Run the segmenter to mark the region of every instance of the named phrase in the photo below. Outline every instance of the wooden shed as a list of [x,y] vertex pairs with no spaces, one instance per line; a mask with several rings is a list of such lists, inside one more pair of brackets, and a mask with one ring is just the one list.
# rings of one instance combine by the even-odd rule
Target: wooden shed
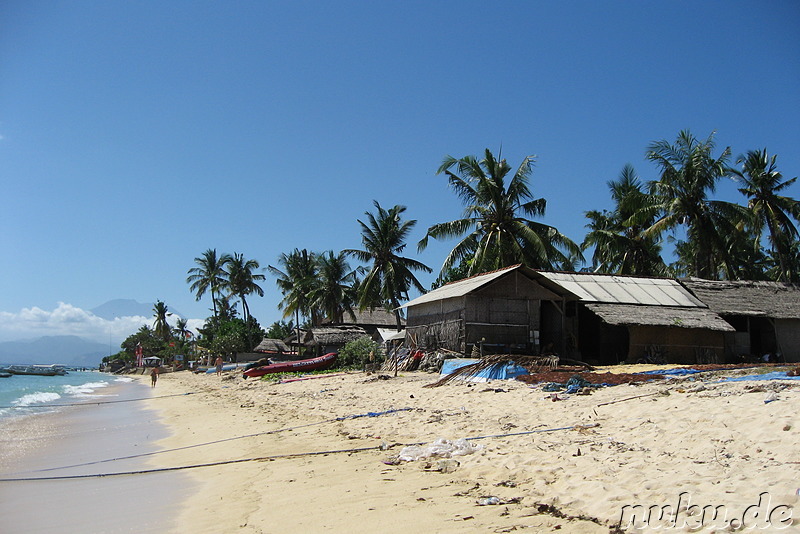
[[732,326],[732,331],[726,333],[726,358],[731,361],[745,359],[762,358],[766,355],[774,355],[778,361],[800,362],[800,286],[785,283],[762,281],[713,281],[691,278],[680,281],[692,293]]
[[567,325],[573,337],[572,344],[577,346],[581,359],[599,364],[614,364],[626,361],[631,362],[646,360],[676,363],[717,363],[722,361],[724,352],[724,334],[734,329],[675,280],[669,279],[583,273],[557,273],[543,271],[539,274],[579,297],[576,309],[567,308]]
[[500,352],[538,354],[542,347],[551,346],[557,351],[564,350],[566,344],[565,319],[564,313],[567,301],[576,300],[574,295],[543,277],[536,271],[521,265],[518,265],[475,276],[440,287],[405,304],[407,311],[406,341],[421,348],[431,349],[443,348],[469,354],[476,345],[485,352]]

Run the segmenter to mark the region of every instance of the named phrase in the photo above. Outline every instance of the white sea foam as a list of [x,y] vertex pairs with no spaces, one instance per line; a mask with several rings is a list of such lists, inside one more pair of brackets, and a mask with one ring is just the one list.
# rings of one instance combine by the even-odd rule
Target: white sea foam
[[125,382],[125,383],[134,381],[134,379],[129,377],[119,377],[114,380],[116,382]]
[[58,393],[52,392],[34,392],[36,393],[27,394],[16,400],[11,403],[17,406],[29,406],[40,403],[49,403],[59,399],[62,397]]
[[62,388],[65,394],[73,396],[82,396],[90,394],[96,390],[108,386],[108,382],[90,382],[80,385],[64,385]]

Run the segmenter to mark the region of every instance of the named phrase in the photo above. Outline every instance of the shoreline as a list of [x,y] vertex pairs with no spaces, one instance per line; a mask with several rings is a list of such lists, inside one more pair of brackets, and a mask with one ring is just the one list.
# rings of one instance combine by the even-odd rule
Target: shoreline
[[[674,504],[681,495],[699,505],[723,505],[735,515],[758,502],[760,493],[769,492],[772,507],[789,506],[800,520],[795,476],[800,428],[800,382],[718,382],[695,377],[604,388],[586,396],[561,394],[563,400],[552,402],[551,394],[518,381],[449,384],[438,388],[422,388],[439,377],[430,373],[406,372],[394,379],[355,373],[280,384],[177,372],[160,377],[159,393],[195,393],[166,399],[159,407],[160,420],[173,431],[158,444],[165,449],[193,447],[153,457],[159,468],[220,462],[237,462],[187,470],[194,492],[183,503],[173,531],[214,532],[233,530],[249,533],[303,531],[461,532],[465,530],[495,532],[518,530],[605,533],[619,521],[626,507]],[[472,438],[482,449],[443,466],[436,460],[390,464],[403,447],[395,444],[431,443],[438,438]],[[764,396],[777,390],[778,401],[765,403]],[[495,496],[500,505],[478,505]],[[403,410],[372,417],[367,416],[391,410]]]
[[[4,448],[13,450],[0,458],[1,477],[16,479],[89,475],[145,469],[149,465],[147,457],[107,462],[110,458],[121,458],[157,450],[157,441],[168,435],[168,429],[158,423],[153,409],[146,406],[147,401],[72,406],[55,411],[3,421]],[[169,473],[148,480],[134,476],[96,477],[61,480],[30,480],[0,482],[0,530],[5,533],[94,532],[116,533],[131,532],[163,532],[173,521],[173,510],[188,487],[185,477]],[[114,401],[139,398],[151,395],[149,387],[136,379],[133,383],[110,383],[98,397]]]

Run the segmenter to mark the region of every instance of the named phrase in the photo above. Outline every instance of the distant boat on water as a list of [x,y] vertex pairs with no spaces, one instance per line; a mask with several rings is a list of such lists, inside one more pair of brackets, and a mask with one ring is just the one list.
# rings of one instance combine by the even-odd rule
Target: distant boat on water
[[16,375],[56,376],[62,376],[67,374],[66,370],[63,366],[57,365],[12,365],[1,371]]

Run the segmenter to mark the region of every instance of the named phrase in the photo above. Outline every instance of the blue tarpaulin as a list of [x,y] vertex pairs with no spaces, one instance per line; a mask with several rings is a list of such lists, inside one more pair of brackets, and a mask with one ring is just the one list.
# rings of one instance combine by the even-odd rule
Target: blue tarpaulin
[[778,380],[800,380],[800,376],[788,376],[787,372],[776,372],[778,371],[769,373],[731,377],[723,379],[720,382],[732,382],[745,381]]
[[[529,374],[524,367],[517,365],[513,362],[507,363],[499,363],[480,371],[473,375],[465,376],[464,379],[477,382],[484,382],[490,380],[503,380],[512,379],[518,376]],[[469,365],[479,362],[481,360],[475,359],[457,358],[459,359],[452,359],[444,360],[440,374],[442,378],[463,367]]]

